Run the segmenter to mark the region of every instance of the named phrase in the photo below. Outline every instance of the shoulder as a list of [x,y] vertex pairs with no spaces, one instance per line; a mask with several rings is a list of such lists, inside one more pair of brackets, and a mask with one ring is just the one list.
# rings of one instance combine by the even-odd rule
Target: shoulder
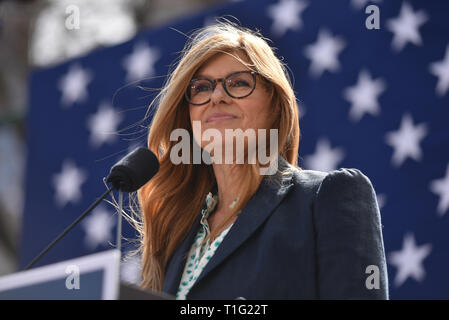
[[327,172],[294,168],[292,166],[288,191],[290,197],[307,204],[306,207],[312,209],[331,209],[337,206],[344,206],[348,205],[353,206],[364,206],[377,207],[377,202],[375,192],[372,184],[370,180],[361,170],[353,168],[341,168]]
[[358,169],[352,168],[341,168],[339,169],[328,172],[328,173],[321,183],[317,191],[316,196],[318,201],[333,201],[333,199],[343,202],[348,202],[352,203],[356,202],[371,201],[376,199],[373,186],[370,180],[363,172]]
[[341,193],[342,190],[354,190],[369,192],[373,189],[370,179],[360,170],[355,168],[340,168],[326,172],[313,170],[295,169],[293,175],[293,183],[299,186],[303,189],[310,190],[316,195],[324,193],[334,193],[336,192]]
[[358,234],[363,231],[366,234],[374,234],[380,232],[381,225],[380,218],[380,214],[375,191],[369,178],[358,169],[352,168],[340,168],[340,169],[329,171],[323,175],[314,173],[311,175],[318,176],[322,179],[314,183],[314,192],[311,196],[312,214],[314,218],[315,226],[318,233],[324,233],[333,234],[339,229],[335,236],[339,237],[346,232],[350,232],[354,234]]
[[361,200],[366,199],[375,200],[375,194],[373,186],[370,180],[361,170],[354,168],[341,168],[326,172],[314,170],[308,170],[292,166],[282,158],[280,164],[280,170],[284,175],[278,175],[277,179],[282,180],[281,187],[278,191],[281,193],[285,191],[289,193],[295,193],[294,197],[301,197],[302,200],[307,199],[314,201],[357,200]]

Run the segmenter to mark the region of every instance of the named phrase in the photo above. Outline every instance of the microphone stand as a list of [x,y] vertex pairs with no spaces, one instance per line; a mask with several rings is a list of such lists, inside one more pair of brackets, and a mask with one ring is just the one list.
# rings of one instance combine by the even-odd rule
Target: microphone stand
[[[69,226],[54,240],[36,257],[32,260],[32,262],[25,267],[24,270],[28,270],[29,269],[44,255],[62,238],[92,211],[96,206],[112,192],[113,188],[108,188],[106,192],[99,198],[84,212]],[[119,217],[120,221],[120,229],[121,229],[121,207],[120,209],[120,213]],[[120,234],[121,234],[121,230],[120,230]],[[120,196],[123,197],[123,195]]]

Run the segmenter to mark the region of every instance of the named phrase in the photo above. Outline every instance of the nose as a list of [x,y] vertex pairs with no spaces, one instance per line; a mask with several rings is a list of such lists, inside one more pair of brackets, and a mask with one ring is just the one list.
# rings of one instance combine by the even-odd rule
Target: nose
[[215,87],[211,94],[211,101],[213,104],[217,104],[221,102],[230,103],[231,98],[226,92],[223,85],[223,80],[221,79],[220,78],[217,82]]

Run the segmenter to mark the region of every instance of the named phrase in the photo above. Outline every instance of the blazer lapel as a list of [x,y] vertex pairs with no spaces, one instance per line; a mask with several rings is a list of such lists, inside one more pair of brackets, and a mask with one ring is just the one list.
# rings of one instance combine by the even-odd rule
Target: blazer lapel
[[[199,213],[190,230],[187,236],[184,240],[178,247],[173,254],[167,265],[163,287],[162,291],[170,294],[175,295],[178,289],[179,285],[185,265],[188,252],[189,252],[194,241],[196,235],[199,229],[202,215]],[[215,184],[211,191],[214,195],[217,191],[217,185]]]
[[[291,183],[292,175],[282,178],[279,174],[277,177],[282,184],[282,186],[267,182],[266,179],[263,180],[258,189],[242,211],[227,235],[201,273],[194,285],[195,286],[203,278],[221,263],[234,251],[248,239],[264,221],[268,218],[288,192],[290,188],[293,184]],[[284,169],[287,163],[282,157],[279,157],[279,167]]]
[[186,238],[181,244],[175,251],[172,257],[168,263],[167,267],[162,291],[170,294],[175,295],[178,289],[184,268],[187,256],[193,242],[196,234],[200,225],[201,215],[199,214],[195,221]]

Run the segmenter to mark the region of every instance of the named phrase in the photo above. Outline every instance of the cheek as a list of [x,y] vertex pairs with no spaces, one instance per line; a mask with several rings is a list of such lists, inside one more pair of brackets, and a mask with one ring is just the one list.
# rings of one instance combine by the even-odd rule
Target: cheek
[[270,118],[270,103],[262,99],[258,99],[257,101],[253,101],[252,103],[247,105],[244,109],[245,117],[245,126],[248,128],[255,128],[253,129],[262,128],[266,128],[269,126]]
[[189,108],[190,120],[192,121],[196,120],[200,120],[201,119],[201,115],[202,113],[201,108],[196,107],[194,106],[190,106],[189,104]]

